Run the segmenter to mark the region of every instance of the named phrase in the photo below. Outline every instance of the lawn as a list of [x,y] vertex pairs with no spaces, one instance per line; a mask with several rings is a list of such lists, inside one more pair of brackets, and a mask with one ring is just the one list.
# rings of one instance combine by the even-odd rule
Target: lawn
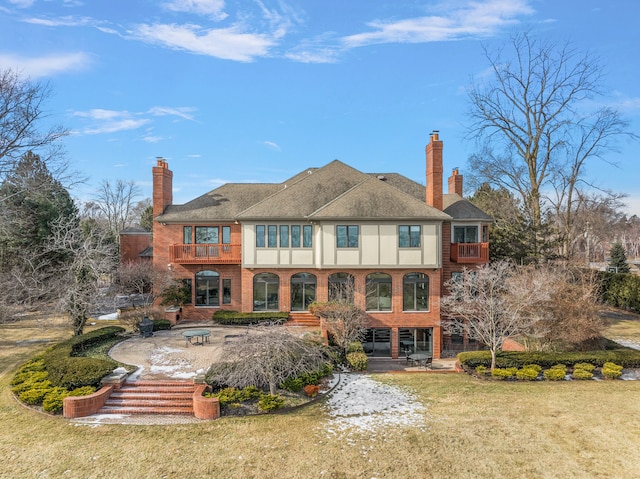
[[416,373],[375,375],[378,380],[410,389],[427,408],[421,427],[394,427],[372,434],[355,434],[332,438],[326,432],[327,416],[322,404],[315,404],[291,414],[222,419],[216,421],[166,426],[113,425],[83,426],[35,412],[18,405],[9,391],[10,371],[31,352],[46,346],[35,342],[15,349],[15,356],[5,347],[18,339],[65,336],[63,330],[31,328],[0,326],[4,342],[0,357],[0,450],[0,478],[180,478],[184,477],[245,478],[492,478],[496,477],[525,478],[623,478],[640,477],[640,382],[614,381],[507,383],[484,381],[460,374],[432,374]]

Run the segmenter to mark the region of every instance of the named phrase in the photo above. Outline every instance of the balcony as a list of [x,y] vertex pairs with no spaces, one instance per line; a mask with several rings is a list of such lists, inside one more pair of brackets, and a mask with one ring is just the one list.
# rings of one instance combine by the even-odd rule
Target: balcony
[[452,243],[450,257],[451,261],[455,263],[487,263],[489,260],[489,247],[488,243]]
[[241,245],[237,244],[177,244],[169,246],[170,262],[181,264],[241,264]]

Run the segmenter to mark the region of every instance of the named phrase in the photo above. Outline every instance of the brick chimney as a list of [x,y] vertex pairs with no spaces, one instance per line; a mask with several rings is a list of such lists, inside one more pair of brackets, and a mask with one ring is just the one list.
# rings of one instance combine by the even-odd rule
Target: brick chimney
[[426,148],[426,203],[440,210],[443,208],[442,198],[443,178],[443,158],[442,154],[443,148],[443,142],[439,140],[438,130],[434,130],[430,136],[430,141]]
[[162,214],[167,206],[172,204],[172,178],[173,174],[171,170],[169,170],[167,161],[160,157],[157,157],[157,166],[152,168],[153,176],[153,216],[154,218]]
[[448,180],[448,193],[451,194],[455,193],[462,196],[463,192],[463,176],[459,174],[458,168],[454,168],[451,176]]

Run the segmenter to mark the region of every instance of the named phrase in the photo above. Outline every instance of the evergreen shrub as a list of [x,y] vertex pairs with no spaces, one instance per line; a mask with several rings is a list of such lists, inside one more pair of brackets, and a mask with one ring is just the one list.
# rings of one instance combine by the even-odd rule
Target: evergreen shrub
[[502,380],[507,379],[513,377],[514,373],[513,369],[494,368],[491,372],[492,379],[493,378],[498,380]]
[[602,367],[601,372],[603,376],[607,379],[617,379],[621,378],[623,366],[610,362],[606,362]]
[[348,364],[353,370],[358,371],[365,371],[368,366],[368,359],[367,355],[363,352],[353,352],[347,354],[346,359]]
[[538,369],[531,367],[524,367],[516,372],[516,379],[521,380],[532,381],[537,379],[539,375],[540,371]]
[[580,380],[589,380],[593,378],[593,372],[589,371],[589,370],[577,368],[573,371],[571,376],[573,379]]
[[284,399],[277,395],[263,394],[258,402],[258,407],[261,411],[268,412],[274,411],[281,408],[284,404]]
[[279,324],[286,322],[289,316],[289,312],[255,312],[245,313],[229,310],[218,310],[213,314],[212,319],[214,323],[229,325],[252,325],[264,323]]

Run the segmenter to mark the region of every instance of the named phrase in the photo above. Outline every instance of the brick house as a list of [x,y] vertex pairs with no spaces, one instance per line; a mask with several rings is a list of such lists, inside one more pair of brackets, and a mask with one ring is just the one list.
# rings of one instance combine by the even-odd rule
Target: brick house
[[434,131],[426,148],[426,187],[397,173],[364,173],[336,160],[322,167],[306,169],[279,184],[226,184],[180,206],[172,203],[172,173],[166,161],[160,158],[153,170],[153,262],[156,269],[167,271],[191,289],[191,302],[184,305],[182,317],[191,320],[209,320],[217,309],[243,311],[286,311],[299,320],[310,315],[307,311],[308,304],[349,296],[367,315],[369,326],[364,343],[368,354],[396,358],[408,347],[429,352],[438,359],[444,349],[453,350],[469,347],[465,338],[444,337],[441,331],[439,301],[445,283],[464,268],[488,262],[488,228],[491,218],[462,197],[462,177],[455,169],[449,181],[449,193],[443,194],[442,157],[443,143]]

